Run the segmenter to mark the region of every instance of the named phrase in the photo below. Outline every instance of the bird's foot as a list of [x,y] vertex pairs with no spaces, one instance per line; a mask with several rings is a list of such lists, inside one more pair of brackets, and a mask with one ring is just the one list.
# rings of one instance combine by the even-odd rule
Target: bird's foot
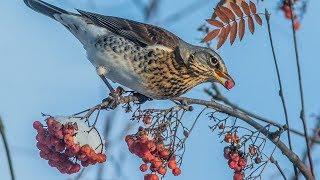
[[121,87],[120,86],[118,87],[114,90],[110,92],[108,97],[102,100],[103,103],[108,102],[108,108],[113,109],[115,109],[117,107],[119,99],[120,99],[125,92],[125,90]]
[[153,99],[142,94],[135,92],[131,93],[134,94],[132,95],[138,98],[138,104],[142,104],[146,102],[147,101],[152,101]]

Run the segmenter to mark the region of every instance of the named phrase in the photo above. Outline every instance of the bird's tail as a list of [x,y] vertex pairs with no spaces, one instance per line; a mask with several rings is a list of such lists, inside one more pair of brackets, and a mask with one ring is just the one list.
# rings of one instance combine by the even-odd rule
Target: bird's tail
[[67,11],[52,5],[43,1],[39,0],[24,0],[24,3],[29,7],[35,11],[36,11],[49,17],[55,19],[54,15],[61,14],[69,14],[71,13]]
[[58,7],[52,5],[41,0],[24,0],[25,4],[32,9],[53,19],[59,22],[67,28],[83,45],[88,45],[86,44],[90,43],[105,33],[105,31],[101,28],[97,26],[92,25],[92,23],[88,23],[88,19],[80,15],[75,13],[69,12]]

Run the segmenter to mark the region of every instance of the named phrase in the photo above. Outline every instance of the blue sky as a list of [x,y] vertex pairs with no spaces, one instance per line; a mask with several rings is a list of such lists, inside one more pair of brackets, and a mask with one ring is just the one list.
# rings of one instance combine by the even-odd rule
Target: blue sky
[[[32,11],[25,6],[22,1],[16,1],[0,0],[0,15],[1,19],[0,38],[0,51],[1,55],[0,66],[0,113],[4,121],[8,138],[12,152],[16,175],[18,180],[65,179],[69,178],[48,166],[46,162],[39,157],[35,144],[35,133],[32,127],[32,122],[41,118],[41,112],[53,114],[66,115],[74,113],[98,103],[105,97],[105,87],[95,73],[94,69],[87,59],[80,43],[62,26],[48,18]],[[241,43],[237,41],[233,47],[226,45],[219,50],[236,82],[236,87],[230,91],[222,90],[232,101],[263,116],[276,120],[280,123],[284,123],[282,109],[279,97],[275,71],[265,25],[256,29],[255,35],[246,34],[244,39]],[[209,123],[206,118],[202,118],[188,142],[183,167],[183,174],[179,177],[167,176],[167,179],[205,179],[209,177],[217,177],[217,179],[229,179],[233,176],[222,156],[222,150],[225,145],[220,143],[216,135],[211,133],[208,127]],[[310,1],[307,13],[302,23],[302,28],[298,32],[298,40],[302,65],[303,83],[305,90],[306,112],[309,128],[313,125],[315,120],[309,116],[320,111],[319,99],[320,87],[318,77],[320,62],[317,58],[320,26],[315,18],[319,13],[320,1]],[[272,30],[274,37],[288,107],[290,120],[296,129],[302,129],[299,117],[300,105],[296,69],[289,21],[283,19],[282,13],[276,11],[276,4],[266,4],[272,14]],[[68,0],[56,2],[47,0],[69,10],[76,8],[142,21],[143,17],[137,8],[128,0],[98,0],[90,3],[86,0]],[[195,30],[210,16],[211,9],[217,1],[211,0],[207,5],[177,22],[169,25],[164,22],[160,26],[165,27],[187,41],[195,44],[199,43],[199,38],[203,35]],[[193,2],[194,0],[177,1],[163,0],[158,18],[162,19]],[[138,172],[139,162],[133,155],[128,155],[126,161],[123,165],[124,179],[142,179],[142,174]],[[210,86],[206,84],[195,88],[186,96],[207,99],[209,98],[202,93],[202,88]],[[116,117],[119,121],[113,130],[114,133],[122,130],[121,128],[129,118],[121,113],[117,113]],[[299,137],[294,137],[294,148],[300,155],[304,148],[303,139]],[[286,173],[291,165],[278,151],[276,156]],[[0,179],[9,179],[6,163],[0,163]],[[279,178],[270,164],[266,170],[265,175],[267,179],[272,177]],[[111,165],[107,163],[107,172],[106,179],[122,179],[114,177]],[[91,168],[85,179],[94,179],[95,169]],[[4,150],[0,147],[0,162],[5,162]],[[118,148],[126,148],[122,142]],[[320,173],[320,165],[315,169]],[[156,103],[148,103],[150,107]]]

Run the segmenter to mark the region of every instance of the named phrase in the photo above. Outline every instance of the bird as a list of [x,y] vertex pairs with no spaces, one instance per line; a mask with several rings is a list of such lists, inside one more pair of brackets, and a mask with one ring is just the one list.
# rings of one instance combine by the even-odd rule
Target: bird
[[88,59],[97,70],[99,75],[130,89],[149,98],[156,99],[168,99],[178,97],[184,94],[196,86],[200,84],[208,82],[219,83],[229,90],[235,86],[234,80],[229,74],[226,66],[219,54],[210,48],[193,45],[183,40],[176,35],[160,27],[118,17],[108,16],[76,9],[77,13],[67,11],[41,0],[24,0],[25,4],[32,9],[53,19],[65,26],[80,42],[86,51]]

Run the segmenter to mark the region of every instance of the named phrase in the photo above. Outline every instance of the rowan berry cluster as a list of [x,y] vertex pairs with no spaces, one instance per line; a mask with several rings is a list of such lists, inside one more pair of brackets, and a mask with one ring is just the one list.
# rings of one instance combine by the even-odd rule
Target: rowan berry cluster
[[[289,2],[285,1],[283,1],[280,7],[281,10],[284,14],[286,19],[287,19],[291,20],[292,16],[293,13],[294,25],[294,29],[297,30],[300,28],[300,23],[298,19],[298,16],[294,13],[296,12],[291,12],[291,10]],[[295,2],[297,1],[299,0],[295,0]]]
[[144,175],[144,180],[158,180],[160,176],[164,176],[167,172],[168,168],[171,169],[173,175],[178,177],[181,173],[181,169],[178,167],[175,156],[172,150],[164,145],[163,141],[158,139],[159,138],[154,138],[150,137],[146,131],[140,131],[136,134],[130,135],[125,136],[125,140],[131,153],[134,154],[143,160],[143,164],[141,164],[140,169],[142,172],[146,172],[149,169],[152,173]]
[[236,147],[232,145],[224,148],[224,157],[228,160],[228,164],[231,169],[234,170],[234,180],[243,180],[244,178],[244,173],[243,171],[247,164],[247,161],[244,153],[236,148]]
[[[106,161],[106,155],[101,152],[96,151],[96,148],[89,143],[85,144],[89,139],[92,140],[95,136],[97,132],[91,132],[85,131],[88,129],[88,125],[84,132],[83,124],[86,123],[82,123],[80,129],[78,125],[80,124],[72,119],[68,119],[58,120],[52,117],[46,118],[46,125],[44,125],[40,122],[36,120],[33,124],[33,128],[37,130],[36,141],[37,139],[37,147],[40,151],[39,153],[41,158],[48,160],[48,164],[52,167],[57,168],[61,173],[65,174],[72,174],[80,171],[81,167],[80,164],[84,167],[98,163],[102,163]],[[101,150],[103,148],[98,148]]]

